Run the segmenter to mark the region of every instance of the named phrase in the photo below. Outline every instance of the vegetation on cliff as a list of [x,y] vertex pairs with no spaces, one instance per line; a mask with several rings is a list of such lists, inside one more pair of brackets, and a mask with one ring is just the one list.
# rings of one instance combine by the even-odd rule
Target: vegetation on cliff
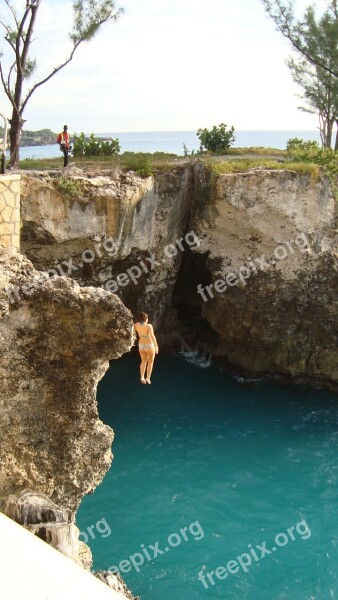
[[111,156],[120,153],[120,147],[119,140],[117,139],[106,140],[102,138],[96,138],[93,133],[87,138],[83,132],[79,135],[75,134],[74,136],[73,153],[75,157],[92,157]]
[[318,181],[320,174],[320,170],[319,166],[310,162],[298,162],[289,160],[279,161],[271,159],[260,158],[256,158],[244,158],[237,160],[232,160],[214,161],[211,159],[207,161],[207,166],[211,168],[213,172],[220,174],[235,173],[242,173],[249,170],[259,168],[263,169],[282,170],[290,170],[295,171],[299,174],[304,175],[309,174],[313,182]]
[[218,127],[214,126],[210,131],[206,128],[202,129],[198,129],[197,136],[200,141],[200,151],[206,150],[215,153],[223,153],[228,150],[235,140],[234,133],[234,128],[232,125],[228,131],[226,123],[221,123]]
[[[205,152],[188,157],[184,157],[165,152],[143,153],[126,152],[120,155],[115,154],[110,156],[87,156],[77,157],[73,164],[82,168],[97,170],[98,169],[114,169],[118,168],[124,171],[133,171],[144,177],[151,176],[156,169],[164,171],[188,162],[200,162],[204,163],[215,172],[220,173],[242,172],[253,168],[286,169],[291,169],[303,174],[309,174],[316,180],[319,176],[321,165],[307,156],[301,160],[291,155],[285,150],[266,148],[230,148],[226,154],[221,155]],[[27,159],[19,162],[22,170],[46,170],[62,168],[62,158],[55,158],[51,159]],[[334,160],[338,163],[338,155]]]

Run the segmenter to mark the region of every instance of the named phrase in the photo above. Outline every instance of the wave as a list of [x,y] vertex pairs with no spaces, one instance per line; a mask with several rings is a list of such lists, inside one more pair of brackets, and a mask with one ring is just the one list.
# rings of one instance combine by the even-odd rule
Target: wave
[[233,374],[233,379],[238,383],[242,384],[249,383],[256,383],[262,381],[262,379],[258,378],[245,378],[240,376],[234,375]]
[[182,344],[182,348],[179,353],[184,357],[186,361],[200,368],[208,368],[212,365],[211,354],[205,352],[201,352],[197,349],[193,350],[188,347],[183,341]]

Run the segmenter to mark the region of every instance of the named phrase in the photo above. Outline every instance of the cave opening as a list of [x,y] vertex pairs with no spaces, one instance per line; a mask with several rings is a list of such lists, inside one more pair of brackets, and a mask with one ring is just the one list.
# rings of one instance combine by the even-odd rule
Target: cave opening
[[219,336],[213,329],[203,315],[203,301],[201,297],[197,292],[197,286],[200,284],[204,287],[212,282],[211,275],[207,267],[208,253],[197,253],[188,248],[185,251],[183,260],[177,276],[172,298],[172,306],[175,308],[179,325],[179,329],[182,340],[190,346],[195,348],[199,346],[205,350],[212,352],[219,343]]

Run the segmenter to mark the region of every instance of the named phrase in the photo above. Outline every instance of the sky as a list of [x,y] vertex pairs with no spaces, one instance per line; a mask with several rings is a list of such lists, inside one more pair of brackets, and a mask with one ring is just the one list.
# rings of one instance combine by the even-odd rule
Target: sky
[[[301,92],[293,81],[285,62],[292,49],[267,16],[260,0],[120,0],[116,5],[124,7],[124,13],[118,21],[105,24],[96,37],[79,48],[72,62],[45,85],[37,90],[27,105],[25,129],[33,130],[47,128],[57,131],[67,122],[71,131],[95,133],[133,131],[192,131],[224,122],[238,130],[315,130],[318,126],[318,116],[304,113],[296,108],[303,103],[297,95]],[[37,71],[28,82],[28,87],[63,61],[70,49],[68,34],[72,25],[72,0],[42,0],[37,18],[31,56],[37,60]],[[0,95],[0,112],[10,116],[10,105],[1,90]],[[300,15],[310,1],[294,0]],[[0,46],[6,63],[9,48],[1,36]],[[4,3],[0,3],[0,19],[9,22]],[[12,0],[20,13],[25,5],[25,0]],[[325,0],[318,0],[318,9],[325,7]]]

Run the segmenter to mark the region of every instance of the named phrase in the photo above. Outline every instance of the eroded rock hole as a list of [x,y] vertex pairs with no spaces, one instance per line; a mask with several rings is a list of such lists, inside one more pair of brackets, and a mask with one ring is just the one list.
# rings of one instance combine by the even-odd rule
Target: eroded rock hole
[[172,300],[172,305],[176,309],[182,340],[194,348],[199,345],[211,352],[215,349],[219,342],[219,336],[212,328],[208,322],[203,316],[203,301],[201,297],[197,292],[197,286],[200,284],[204,287],[212,282],[211,275],[207,267],[208,253],[199,254],[187,249],[184,254],[184,258],[175,284]]

